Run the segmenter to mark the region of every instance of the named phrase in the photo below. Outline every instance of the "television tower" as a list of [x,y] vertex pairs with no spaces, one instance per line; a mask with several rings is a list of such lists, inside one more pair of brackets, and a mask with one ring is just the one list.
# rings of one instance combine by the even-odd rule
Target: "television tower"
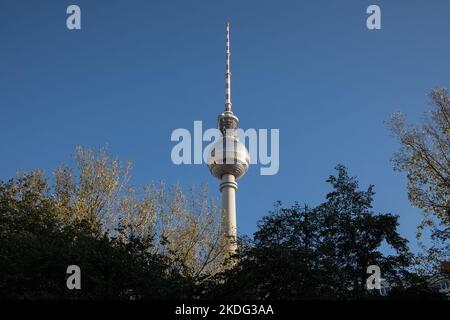
[[238,126],[239,120],[232,112],[231,93],[230,49],[230,21],[226,22],[226,48],[225,99],[225,111],[218,115],[218,127],[222,134],[221,138],[213,144],[208,163],[208,166],[212,175],[221,180],[220,189],[222,196],[222,231],[225,242],[225,249],[227,254],[231,255],[235,253],[237,249],[237,236],[236,213],[235,195],[237,188],[236,180],[242,176],[247,172],[249,166],[250,160],[249,154],[244,144],[239,141],[236,132]]

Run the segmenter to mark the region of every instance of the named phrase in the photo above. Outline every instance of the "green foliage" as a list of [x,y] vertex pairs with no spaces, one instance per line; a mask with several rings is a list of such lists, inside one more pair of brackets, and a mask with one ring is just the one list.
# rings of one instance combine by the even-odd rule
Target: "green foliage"
[[[188,297],[191,291],[192,283],[190,279],[182,276],[182,265],[167,260],[164,256],[152,253],[153,242],[132,237],[124,241],[110,237],[101,230],[100,226],[87,219],[73,219],[69,222],[61,217],[66,214],[52,196],[47,194],[47,186],[40,173],[33,173],[5,183],[0,183],[0,299],[7,299],[124,299],[163,299]],[[81,266],[82,290],[68,290],[66,286],[66,268],[73,264]]]
[[[398,217],[390,214],[376,214],[371,211],[374,193],[372,185],[366,191],[359,191],[357,181],[347,175],[345,167],[337,166],[338,176],[332,176],[327,180],[334,189],[327,195],[325,203],[313,208],[296,204],[290,208],[282,208],[281,203],[276,204],[276,211],[262,219],[252,241],[247,240],[240,246],[241,250],[238,255],[239,262],[236,267],[217,276],[210,284],[209,293],[218,298],[241,299],[356,299],[380,297],[377,291],[366,290],[367,270],[368,265],[378,265],[382,271],[382,278],[395,288],[395,294],[400,295],[408,290],[408,294],[423,294],[423,290],[417,291],[419,281],[411,282],[413,274],[408,271],[411,264],[411,258],[407,248],[407,241],[397,233]],[[395,254],[386,256],[380,249],[383,244],[389,246]]]
[[[115,186],[120,179],[118,163],[108,165],[103,156],[98,163],[90,155],[79,184],[68,168],[59,170],[56,191],[49,187],[41,172],[32,172],[0,184],[0,299],[191,299],[204,298],[257,299],[341,299],[380,298],[377,292],[366,290],[367,267],[372,264],[380,266],[383,278],[394,286],[390,296],[399,298],[434,297],[423,278],[409,271],[412,261],[405,241],[397,232],[398,223],[396,215],[372,212],[373,187],[360,191],[356,180],[348,176],[345,166],[337,166],[337,176],[330,176],[328,180],[332,187],[325,202],[313,208],[296,204],[290,208],[283,208],[279,202],[273,212],[261,220],[253,239],[241,238],[236,265],[220,259],[220,252],[208,241],[215,239],[214,228],[204,227],[215,222],[202,217],[197,205],[204,208],[206,196],[187,198],[178,187],[172,195],[163,187],[148,192],[141,201],[132,191],[122,195]],[[81,290],[69,290],[66,286],[66,268],[71,265],[78,265],[81,270]],[[382,245],[388,245],[395,254],[386,256],[381,250]],[[111,216],[117,213],[119,218],[114,224]],[[219,262],[228,267],[219,272]],[[96,176],[97,169],[104,173]],[[117,167],[112,172],[108,166]]]

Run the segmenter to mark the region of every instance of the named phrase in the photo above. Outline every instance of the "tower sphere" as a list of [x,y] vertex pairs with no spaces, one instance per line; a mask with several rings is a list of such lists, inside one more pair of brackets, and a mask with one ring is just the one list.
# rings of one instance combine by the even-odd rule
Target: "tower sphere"
[[250,162],[250,156],[244,144],[240,142],[236,136],[232,135],[225,135],[212,145],[209,153],[208,166],[212,175],[220,180],[226,174],[231,174],[237,179],[242,176],[247,172]]

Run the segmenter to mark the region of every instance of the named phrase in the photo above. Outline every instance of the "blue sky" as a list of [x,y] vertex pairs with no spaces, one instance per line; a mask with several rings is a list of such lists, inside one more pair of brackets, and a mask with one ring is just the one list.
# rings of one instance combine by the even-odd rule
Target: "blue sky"
[[[346,164],[351,175],[358,176],[361,186],[375,185],[375,210],[400,214],[400,231],[416,249],[415,228],[421,218],[419,210],[412,208],[407,199],[405,175],[393,171],[389,159],[398,147],[383,121],[394,111],[401,110],[416,122],[428,104],[427,93],[433,87],[449,87],[450,53],[450,1],[375,1],[355,0],[337,1],[299,0],[193,1],[83,1],[45,1],[1,0],[0,12],[0,179],[8,179],[20,171],[36,168],[44,169],[49,176],[60,161],[69,162],[77,145],[96,148],[108,145],[110,152],[123,160],[133,160],[133,184],[140,186],[161,180],[188,186],[205,182],[211,186],[214,195],[219,196],[218,183],[209,173],[206,165],[174,166],[171,161],[171,132],[177,128],[193,129],[193,120],[202,120],[205,127],[214,127],[224,104],[224,59],[225,21],[228,16],[232,21],[231,50],[233,109],[240,119],[242,128],[280,128],[280,172],[274,176],[261,176],[254,166],[240,182],[237,197],[239,233],[253,233],[258,220],[269,211],[276,200],[282,200],[286,206],[296,201],[315,205],[323,201],[330,188],[325,181],[337,163]],[[69,31],[66,27],[66,7],[71,4],[80,5],[82,14],[82,31]],[[366,28],[366,8],[371,4],[380,5],[382,14],[382,30],[370,31]]]

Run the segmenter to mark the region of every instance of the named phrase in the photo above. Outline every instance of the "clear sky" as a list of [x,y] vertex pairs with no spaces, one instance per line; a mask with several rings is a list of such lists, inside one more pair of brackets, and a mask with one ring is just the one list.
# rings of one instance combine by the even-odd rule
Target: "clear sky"
[[[375,184],[375,209],[400,215],[400,231],[416,249],[415,228],[422,216],[408,203],[405,176],[393,171],[389,160],[398,146],[383,123],[393,111],[401,110],[416,122],[428,104],[427,93],[433,87],[450,87],[450,1],[292,0],[199,1],[99,0],[44,1],[2,0],[0,6],[0,179],[9,179],[18,171],[41,168],[49,175],[61,161],[69,162],[77,145],[96,148],[109,144],[109,151],[123,160],[133,160],[133,184],[140,186],[161,180],[186,186],[207,182],[218,197],[218,181],[213,178],[205,165],[177,166],[171,163],[170,153],[174,143],[170,141],[171,132],[177,128],[193,129],[193,120],[202,120],[205,127],[214,127],[224,104],[225,20],[231,18],[231,54],[233,110],[240,117],[242,128],[280,128],[280,172],[274,176],[260,176],[258,167],[252,167],[240,182],[237,196],[238,226],[240,233],[252,234],[257,221],[271,209],[275,200],[282,200],[286,206],[296,201],[315,205],[324,200],[329,187],[325,181],[337,163],[346,164],[351,175],[358,176],[361,186]],[[82,31],[69,31],[66,27],[66,7],[71,4],[80,5],[82,14]],[[381,6],[382,30],[370,31],[366,28],[366,9],[371,3]]]

